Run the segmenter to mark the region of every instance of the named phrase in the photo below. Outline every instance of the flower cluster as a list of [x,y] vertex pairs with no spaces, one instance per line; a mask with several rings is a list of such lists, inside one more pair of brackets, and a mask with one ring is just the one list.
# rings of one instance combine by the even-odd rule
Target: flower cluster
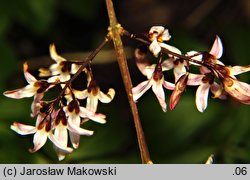
[[[80,135],[92,136],[93,131],[82,128],[80,125],[90,120],[103,124],[106,123],[106,116],[100,113],[96,113],[97,110],[98,100],[104,103],[109,103],[114,98],[115,92],[111,87],[106,95],[100,89],[93,77],[91,68],[85,68],[79,69],[86,64],[69,61],[58,55],[54,45],[50,45],[50,53],[51,57],[56,63],[51,65],[48,69],[42,68],[41,67],[39,77],[48,77],[47,81],[44,79],[38,80],[29,72],[27,63],[24,63],[23,68],[25,78],[28,83],[28,85],[22,88],[4,92],[4,95],[11,98],[18,99],[29,97],[34,97],[31,107],[31,117],[36,118],[35,126],[27,125],[15,122],[11,125],[11,129],[22,135],[34,134],[33,142],[34,146],[29,152],[36,152],[45,144],[48,138],[52,141],[55,150],[58,156],[59,160],[63,160],[66,154],[70,153],[79,146]],[[81,91],[72,88],[71,83],[72,75],[77,74],[83,73],[87,74],[87,81],[88,79],[87,89]],[[61,88],[60,94],[55,99],[48,101],[43,100],[44,94],[55,86]],[[81,105],[81,100],[86,99],[87,98],[86,108]],[[69,138],[73,148],[69,147],[68,138]]]
[[[159,102],[163,110],[166,111],[167,107],[165,99],[165,95],[163,87],[169,90],[173,90],[170,99],[170,109],[173,110],[178,103],[183,93],[187,86],[198,86],[196,93],[196,104],[198,111],[203,112],[206,108],[209,94],[209,90],[213,94],[213,98],[226,99],[228,94],[236,100],[244,104],[250,104],[250,85],[246,83],[239,81],[235,76],[250,70],[250,65],[246,66],[225,66],[219,59],[221,58],[223,51],[222,43],[219,37],[217,35],[210,52],[204,52],[190,51],[183,55],[180,50],[175,47],[168,45],[163,41],[168,41],[171,37],[169,34],[168,30],[161,26],[155,26],[150,29],[147,38],[149,44],[148,48],[152,54],[156,57],[160,56],[157,64],[149,64],[146,58],[146,52],[140,49],[135,49],[135,56],[137,65],[142,74],[146,76],[148,80],[142,82],[132,89],[134,101],[136,101],[151,87]],[[173,70],[174,76],[174,83],[166,81],[163,72]],[[200,74],[195,74],[190,72],[190,66],[196,66],[199,68]],[[165,60],[162,60],[162,56],[163,52],[167,54],[169,58]]]

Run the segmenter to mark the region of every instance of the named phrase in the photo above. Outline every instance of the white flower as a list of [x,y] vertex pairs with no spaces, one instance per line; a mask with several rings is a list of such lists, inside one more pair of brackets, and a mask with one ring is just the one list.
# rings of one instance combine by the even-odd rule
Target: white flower
[[81,66],[74,63],[68,61],[64,58],[58,55],[54,44],[51,44],[50,47],[50,54],[51,58],[57,63],[51,65],[49,69],[41,68],[39,69],[40,73],[39,76],[42,77],[53,76],[48,79],[48,82],[54,82],[59,80],[61,82],[65,82],[69,80],[71,76],[69,75],[71,74],[75,74],[80,67]]
[[80,106],[78,101],[76,100],[72,100],[67,106],[63,108],[63,109],[65,113],[68,118],[67,125],[67,129],[68,127],[69,131],[71,142],[74,148],[76,148],[80,145],[79,144],[80,135],[88,135],[88,136],[93,134],[93,131],[85,130],[87,129],[80,128],[81,120],[81,118],[87,118],[99,123],[106,123],[106,119],[105,121],[106,116],[102,114],[96,114],[93,112],[85,108]]
[[[155,57],[158,57],[158,55],[161,51],[162,48],[168,49],[168,50],[178,54],[181,54],[181,51],[175,47],[171,46],[162,42],[167,41],[171,38],[171,37],[168,31],[168,30],[161,26],[154,26],[150,29],[149,34],[149,40],[152,41],[152,42],[149,47],[149,50],[153,53]],[[172,55],[168,55],[171,56],[172,58]]]
[[152,87],[152,89],[156,96],[161,106],[163,111],[165,112],[167,106],[165,100],[165,94],[163,89],[163,85],[166,89],[173,90],[175,87],[176,86],[172,83],[168,82],[164,80],[164,76],[162,72],[162,69],[161,64],[156,65],[146,66],[144,70],[142,72],[146,77],[147,75],[148,80],[144,81],[132,89],[133,97],[134,101],[137,101],[148,89]]
[[48,137],[51,141],[52,141],[54,145],[62,151],[66,153],[70,153],[74,150],[64,145],[59,141],[55,137],[52,133],[52,130],[51,117],[44,114],[39,114],[37,118],[36,126],[25,125],[23,124],[14,122],[12,126],[11,124],[11,129],[18,133],[22,135],[34,134],[33,142],[34,146],[30,151],[31,153],[38,151],[46,142]]
[[23,65],[24,76],[26,80],[29,84],[23,88],[18,89],[9,91],[5,91],[3,94],[7,97],[17,99],[25,98],[26,97],[30,97],[34,96],[34,100],[32,104],[32,115],[34,118],[37,114],[39,109],[39,105],[38,105],[40,101],[43,97],[44,93],[56,84],[49,83],[45,80],[38,80],[32,75],[28,72],[28,65],[29,64],[25,63]]
[[73,90],[74,93],[76,98],[79,99],[83,99],[87,98],[86,109],[91,110],[89,111],[95,112],[97,111],[98,101],[100,101],[103,103],[108,103],[112,101],[115,95],[115,90],[112,88],[109,89],[107,94],[105,94],[101,91],[99,86],[97,85],[96,81],[95,81],[91,79],[88,84],[87,89],[83,90],[84,91]]

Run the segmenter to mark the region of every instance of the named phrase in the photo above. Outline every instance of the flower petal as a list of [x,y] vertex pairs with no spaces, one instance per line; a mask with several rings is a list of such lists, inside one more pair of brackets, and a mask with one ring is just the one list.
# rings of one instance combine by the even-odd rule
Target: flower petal
[[[54,136],[63,147],[67,148],[68,141],[68,137],[67,126],[65,126],[61,123],[59,123],[56,127],[54,132]],[[63,160],[64,159],[66,154],[65,151],[61,150],[61,149],[54,145],[54,148],[57,154],[59,161]]]
[[58,63],[63,62],[61,61],[65,61],[67,60],[57,54],[56,49],[54,44],[51,44],[50,47],[50,54],[51,58],[57,62]]
[[218,98],[223,100],[227,99],[227,94],[224,90],[222,86],[223,85],[220,85],[215,82],[210,86],[210,89],[214,96],[212,97],[214,98]]
[[180,77],[186,73],[186,69],[184,65],[184,61],[183,63],[179,62],[178,63],[178,64],[174,66],[174,68],[173,72],[174,70],[175,82],[177,82]]
[[[164,49],[166,49],[177,54],[181,55],[181,51],[175,47],[164,43],[159,43],[160,47]],[[170,57],[172,57],[174,56],[169,54]]]
[[233,75],[237,75],[250,71],[250,65],[246,65],[248,66],[234,66],[232,67],[228,66],[225,68],[229,69],[230,73],[230,75],[235,76]]
[[70,153],[74,150],[72,148],[62,145],[60,141],[58,141],[54,135],[50,132],[49,134],[48,132],[48,137],[55,146],[60,149],[61,152],[66,154],[69,153]]
[[165,29],[162,34],[162,39],[163,41],[167,41],[170,40],[171,36],[169,33],[168,29]]
[[155,57],[158,57],[158,55],[161,50],[161,48],[158,42],[157,43],[157,39],[156,39],[154,40],[153,40],[149,47],[149,49],[153,54]]
[[24,75],[26,80],[29,84],[36,82],[37,80],[35,77],[28,72],[28,64],[26,63],[24,63],[23,66]]
[[154,84],[153,82],[152,89],[156,96],[161,106],[163,111],[166,112],[166,108],[167,106],[165,100],[165,95],[164,90],[161,83],[157,82],[155,82]]
[[187,85],[192,86],[197,86],[201,84],[202,82],[203,77],[204,79],[204,75],[199,74],[195,74],[189,73],[188,78]]
[[148,81],[144,81],[137,85],[136,87],[132,88],[133,98],[135,102],[152,86],[152,84],[150,80],[146,80]]
[[18,133],[18,134],[23,135],[34,134],[37,130],[37,128],[33,126],[23,124],[15,122],[11,125],[11,129]]
[[26,97],[31,97],[35,95],[37,90],[33,85],[28,85],[23,88],[17,89],[15,90],[5,91],[3,94],[7,97],[16,99],[20,99]]
[[162,26],[152,26],[149,32],[150,33],[155,33],[159,34],[163,33],[163,32],[165,28]]
[[219,37],[220,36],[216,36],[216,38],[211,49],[209,53],[216,57],[218,59],[222,56],[223,52],[223,48],[221,40]]
[[169,58],[169,59],[163,61],[161,65],[162,65],[162,71],[167,71],[173,69],[174,65],[174,59],[173,58]]
[[104,93],[100,91],[99,94],[99,100],[103,103],[108,103],[112,101],[115,95],[115,90],[112,88],[110,88],[107,94],[104,94]]
[[206,108],[207,107],[208,95],[210,86],[209,83],[203,83],[197,88],[196,95],[196,103],[197,109],[201,112],[203,112]]
[[223,83],[225,91],[235,99],[244,104],[250,104],[250,85],[246,83],[239,81],[236,79],[230,78],[232,77],[227,76],[223,81]]
[[71,74],[75,74],[79,69],[81,66],[82,65],[75,64],[73,63],[71,67],[71,71],[70,72]]
[[86,108],[87,109],[90,111],[95,112],[97,111],[98,101],[98,97],[92,94],[91,93],[87,99]]
[[91,119],[91,120],[102,124],[106,123],[106,119],[105,121],[106,116],[103,114],[96,114],[92,111],[88,110],[87,108],[81,107],[80,108],[80,116],[84,118],[88,118]]
[[72,133],[80,135],[84,135],[89,136],[93,135],[93,131],[81,128],[80,129],[80,125],[78,126],[69,119],[68,124],[68,128]]
[[163,81],[163,85],[166,89],[170,90],[174,90],[175,88],[175,84],[172,83],[167,81]]
[[48,131],[47,133],[44,128],[40,130],[37,130],[37,131],[34,136],[33,141],[34,146],[33,149],[28,150],[32,153],[36,152],[37,151],[46,143],[48,135]]

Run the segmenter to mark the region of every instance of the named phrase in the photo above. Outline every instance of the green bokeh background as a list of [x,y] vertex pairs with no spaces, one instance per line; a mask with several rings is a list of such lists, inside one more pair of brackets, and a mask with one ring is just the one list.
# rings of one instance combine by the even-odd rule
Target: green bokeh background
[[[64,0],[10,0],[6,1],[0,0],[0,94],[7,90],[19,88],[26,85],[22,72],[22,62],[27,61],[30,65],[31,72],[37,75],[37,68],[46,66],[52,62],[49,57],[48,47],[50,43],[55,43],[59,53],[75,53],[88,52],[95,49],[104,37],[108,26],[108,18],[106,12],[104,0],[74,0],[70,1]],[[149,91],[139,100],[138,105],[140,116],[152,159],[156,163],[204,163],[210,154],[215,154],[215,163],[250,163],[250,133],[249,106],[238,103],[229,98],[225,101],[210,98],[208,107],[204,113],[198,112],[195,105],[195,89],[187,89],[175,110],[163,113],[153,93]],[[28,150],[32,145],[32,136],[22,136],[10,130],[10,125],[15,121],[33,125],[35,121],[29,117],[32,99],[15,100],[0,96],[0,163],[141,163],[133,122],[117,65],[115,61],[106,63],[105,59],[102,64],[93,64],[94,73],[101,87],[104,91],[113,86],[116,90],[116,96],[113,102],[109,104],[100,104],[98,111],[107,114],[107,124],[101,125],[94,123],[89,123],[85,127],[95,130],[95,134],[90,137],[81,137],[80,147],[62,161],[58,161],[50,141],[43,148],[34,154],[30,154]],[[126,1],[114,1],[118,19],[127,30],[137,33],[145,32],[153,25],[160,24],[168,28],[172,36],[170,43],[185,52],[191,50],[208,51],[217,33],[221,37],[224,47],[224,54],[222,60],[225,64],[238,65],[249,65],[250,37],[250,4],[248,0],[214,0],[204,1],[192,0],[187,2],[179,0],[174,2],[166,0],[128,0]],[[136,85],[145,79],[136,68],[133,57],[129,56],[129,64],[134,85]],[[139,44],[124,38],[126,47],[133,49]],[[242,81],[250,83],[250,73],[239,76]],[[112,47],[111,43],[103,50],[108,52]],[[171,93],[165,90],[167,102]],[[81,82],[75,84],[81,88]]]

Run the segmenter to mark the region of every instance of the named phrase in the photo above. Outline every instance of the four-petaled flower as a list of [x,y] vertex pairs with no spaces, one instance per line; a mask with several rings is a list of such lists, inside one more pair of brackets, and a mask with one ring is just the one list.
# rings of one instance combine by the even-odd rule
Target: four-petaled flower
[[74,99],[70,101],[67,106],[66,105],[63,109],[68,120],[67,123],[67,128],[68,126],[71,142],[74,148],[76,148],[80,145],[79,144],[80,135],[92,135],[93,133],[94,132],[81,128],[80,129],[81,119],[82,118],[86,118],[91,119],[91,120],[102,124],[106,123],[106,119],[105,121],[106,116],[103,114],[96,114],[93,112],[79,105],[79,102],[75,99]]
[[27,97],[31,97],[34,96],[34,100],[32,104],[32,114],[30,114],[34,117],[37,115],[39,107],[39,103],[40,101],[43,97],[45,92],[47,91],[55,85],[54,83],[49,83],[45,80],[38,80],[32,75],[28,72],[28,65],[29,64],[25,63],[23,65],[24,76],[26,80],[29,84],[23,88],[18,89],[14,90],[6,91],[5,90],[4,95],[10,98],[19,99]]
[[132,89],[133,97],[134,101],[136,101],[151,87],[157,98],[164,112],[166,111],[167,105],[165,101],[165,95],[163,87],[167,88],[165,89],[173,90],[175,86],[174,84],[164,80],[162,65],[160,63],[156,65],[154,64],[150,66],[145,66],[145,68],[141,71],[146,77],[147,75],[148,80],[142,82],[138,85]]
[[79,68],[81,66],[76,64],[66,60],[66,59],[57,54],[56,49],[54,44],[51,44],[50,47],[50,54],[51,58],[57,63],[51,65],[49,68],[49,69],[44,68],[40,68],[39,70],[40,72],[39,76],[42,77],[46,77],[51,76],[53,77],[48,78],[48,82],[54,82],[59,80],[61,82],[65,82],[69,80],[71,76],[69,75],[71,74],[75,74]]
[[97,85],[96,81],[89,77],[88,80],[88,82],[87,89],[86,89],[82,91],[77,90],[73,90],[74,93],[76,98],[81,100],[87,98],[86,109],[91,110],[89,111],[95,112],[97,111],[98,101],[100,101],[103,103],[108,103],[112,101],[115,95],[115,90],[112,88],[109,89],[107,94],[105,94],[101,91],[99,86]]
[[[168,31],[168,30],[161,26],[153,26],[150,30],[148,36],[149,40],[152,42],[149,47],[149,50],[153,53],[155,57],[158,57],[158,55],[161,51],[162,48],[168,49],[168,50],[173,52],[177,54],[181,54],[181,51],[175,47],[164,43],[162,42],[170,40],[171,37]],[[169,56],[171,56],[170,54]]]

